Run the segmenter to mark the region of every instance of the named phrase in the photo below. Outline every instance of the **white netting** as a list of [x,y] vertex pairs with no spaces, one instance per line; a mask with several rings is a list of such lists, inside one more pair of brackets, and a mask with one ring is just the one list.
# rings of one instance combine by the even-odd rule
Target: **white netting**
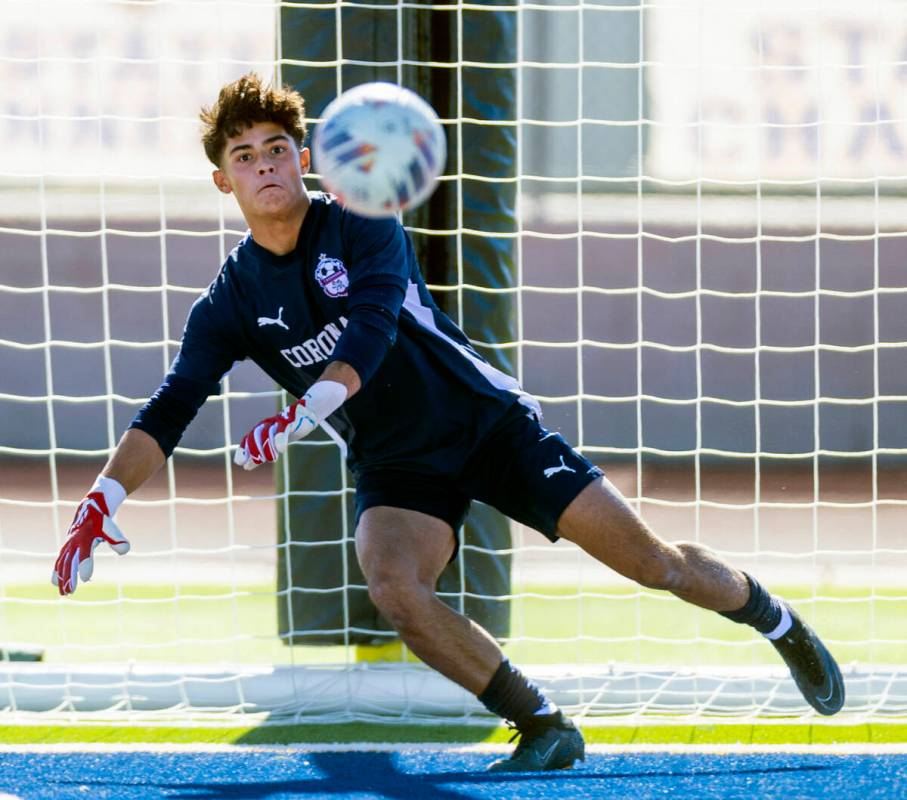
[[[709,2],[634,3],[439,4],[459,27],[454,70],[482,67],[463,57],[464,14],[518,13],[518,325],[517,360],[523,384],[542,399],[548,422],[602,464],[662,537],[703,541],[792,597],[847,666],[850,710],[873,716],[905,712],[904,566],[904,456],[907,451],[907,207],[905,191],[907,7],[903,3]],[[83,711],[132,719],[156,709],[167,717],[259,715],[315,717],[473,715],[476,703],[418,666],[363,665],[352,647],[286,648],[276,636],[274,585],[277,493],[271,474],[233,472],[227,449],[278,395],[254,367],[242,365],[203,410],[164,473],[129,500],[117,518],[135,546],[128,558],[100,558],[94,583],[63,603],[48,582],[53,557],[77,502],[173,356],[187,309],[244,228],[231,201],[214,190],[197,135],[196,114],[224,82],[254,67],[267,76],[286,65],[337,70],[359,63],[344,57],[344,15],[364,8],[402,20],[418,3],[131,2],[7,2],[0,24],[1,121],[6,155],[0,174],[0,644],[11,654],[43,648],[47,665],[2,664],[0,684],[10,715]],[[715,616],[629,584],[563,543],[552,547],[531,531],[515,530],[512,656],[574,712],[600,717],[802,715],[806,709],[767,644]],[[309,64],[279,41],[279,14],[291,7],[318,9],[339,24],[333,60]],[[380,62],[398,78],[414,65],[397,43],[395,60]],[[455,182],[477,177],[462,174],[463,152],[454,148],[447,172]],[[466,296],[483,288],[456,286],[460,312]],[[324,498],[343,489],[312,487]]]

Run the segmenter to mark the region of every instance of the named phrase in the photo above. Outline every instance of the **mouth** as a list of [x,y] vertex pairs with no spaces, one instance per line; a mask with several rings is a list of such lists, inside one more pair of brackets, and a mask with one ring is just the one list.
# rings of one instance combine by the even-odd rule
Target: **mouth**
[[282,188],[278,184],[274,183],[269,183],[259,188],[258,193],[264,192],[266,190],[272,188]]

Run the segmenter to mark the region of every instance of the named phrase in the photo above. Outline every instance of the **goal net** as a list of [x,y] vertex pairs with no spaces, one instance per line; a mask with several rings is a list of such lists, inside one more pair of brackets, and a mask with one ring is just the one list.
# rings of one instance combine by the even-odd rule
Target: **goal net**
[[[514,352],[520,380],[542,403],[547,423],[599,464],[664,539],[701,541],[785,596],[815,625],[845,669],[848,722],[907,714],[905,543],[907,424],[907,92],[907,7],[903,3],[724,0],[539,2],[440,4],[459,28],[452,71],[481,67],[463,56],[463,15],[510,13],[517,17],[517,188],[516,341],[495,343]],[[252,364],[239,365],[205,406],[162,472],[127,500],[116,519],[134,547],[125,559],[99,550],[94,580],[64,601],[49,582],[51,566],[77,504],[175,354],[187,310],[245,229],[235,204],[215,190],[198,138],[197,113],[224,83],[251,69],[278,78],[286,65],[336,69],[343,90],[342,66],[438,69],[401,57],[372,66],[344,57],[344,19],[359,6],[400,19],[420,2],[275,3],[270,0],[9,0],[0,19],[0,124],[5,132],[0,201],[0,701],[6,720],[318,720],[371,719],[488,721],[476,700],[403,653],[392,663],[368,661],[356,646],[288,647],[278,637],[277,609],[289,592],[276,590],[277,508],[288,500],[272,472],[233,470],[231,446],[283,397]],[[772,648],[750,630],[628,582],[571,547],[513,527],[511,625],[504,651],[570,713],[594,722],[812,717]],[[337,58],[312,65],[281,48],[280,14],[308,4],[328,15]],[[314,498],[350,498],[345,478],[333,486],[315,480],[301,492]],[[309,602],[343,602],[351,584],[311,590]],[[447,181],[486,178],[464,174],[461,150],[452,149]],[[325,538],[341,545],[353,536],[348,514]],[[340,452],[326,439],[294,444],[302,452]],[[460,283],[453,292],[485,290]]]

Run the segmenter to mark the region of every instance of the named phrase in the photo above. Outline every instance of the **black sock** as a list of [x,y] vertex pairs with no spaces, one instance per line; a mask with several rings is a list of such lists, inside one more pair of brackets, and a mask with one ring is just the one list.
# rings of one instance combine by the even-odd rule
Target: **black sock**
[[[525,727],[539,710],[550,703],[534,684],[529,681],[524,675],[505,658],[498,667],[487,687],[477,698],[493,713],[512,722],[519,728]],[[557,714],[556,707],[551,704]]]
[[783,614],[781,601],[770,593],[755,579],[744,573],[750,588],[749,598],[743,607],[735,611],[719,612],[723,616],[735,622],[750,625],[762,634],[768,634],[775,630],[781,622]]

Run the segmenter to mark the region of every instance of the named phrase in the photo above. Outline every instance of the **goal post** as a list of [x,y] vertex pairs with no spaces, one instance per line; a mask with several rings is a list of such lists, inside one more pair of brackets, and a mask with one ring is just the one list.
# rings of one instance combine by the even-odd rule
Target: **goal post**
[[[504,234],[481,214],[405,218],[415,237],[454,247],[456,280],[434,279],[461,307],[475,300],[513,302],[514,325],[475,345],[510,359],[525,388],[540,398],[547,422],[600,465],[662,537],[701,541],[791,599],[841,660],[849,693],[845,713],[827,723],[895,719],[907,713],[903,514],[907,418],[907,200],[904,68],[907,10],[902,3],[716,2],[712,0],[460,3],[234,0],[45,0],[38,16],[28,2],[11,1],[0,18],[0,122],[8,155],[0,171],[0,653],[44,651],[44,663],[0,661],[0,704],[8,721],[279,721],[308,720],[489,721],[475,699],[417,663],[364,664],[350,642],[319,648],[283,645],[276,613],[293,589],[277,585],[276,506],[296,496],[327,504],[349,494],[350,486],[275,484],[272,472],[233,470],[230,448],[282,396],[252,364],[238,365],[199,414],[164,471],[126,501],[116,519],[134,547],[124,559],[99,551],[94,580],[63,601],[48,582],[53,560],[79,499],[175,354],[186,312],[245,229],[234,203],[214,190],[197,136],[197,111],[223,83],[252,68],[267,76],[319,69],[343,87],[358,74],[405,81],[444,74],[457,89],[446,127],[512,131],[516,156],[459,139],[444,182],[460,197],[473,185],[516,204],[515,229]],[[770,646],[750,630],[626,581],[564,544],[514,525],[509,546],[475,550],[513,560],[507,597],[480,597],[454,585],[448,599],[509,604],[505,652],[565,708],[586,722],[815,720]],[[392,16],[406,40],[405,20],[429,9],[454,23],[449,62],[383,49],[374,61],[351,55],[345,22],[358,11]],[[326,17],[310,34],[335,37],[324,59],[296,59],[281,48],[280,15],[298,8]],[[514,116],[498,118],[462,96],[465,75],[513,71]],[[513,277],[508,285],[480,285],[464,260],[470,243],[511,240]],[[470,43],[482,14],[512,14],[515,24],[514,60],[487,62]],[[297,456],[342,472],[334,443],[315,437],[293,445]],[[306,604],[357,587],[350,586],[309,587]]]
[[[514,286],[515,216],[515,70],[497,66],[515,61],[515,10],[470,12],[473,49],[492,42],[468,60],[498,65],[460,73],[451,54],[457,45],[458,17],[455,8],[390,3],[343,7],[339,15],[326,15],[320,6],[284,6],[280,11],[278,79],[295,87],[306,98],[307,116],[314,125],[337,94],[359,83],[382,80],[400,83],[419,92],[446,122],[452,176],[445,176],[427,204],[404,216],[427,282],[441,308],[458,322],[492,364],[512,373],[516,318],[512,292],[490,292]],[[279,604],[281,637],[292,643],[356,643],[359,658],[398,657],[399,647],[367,650],[397,637],[368,599],[353,547],[353,507],[348,474],[338,475],[335,454],[321,451],[318,463],[303,449],[293,448],[278,474],[279,488],[290,487],[288,499],[277,506],[281,556],[278,560],[279,590],[288,600]],[[476,504],[462,529],[459,557],[444,570],[438,582],[439,595],[499,639],[509,636],[510,522],[494,509]],[[463,118],[475,118],[469,104],[480,104],[487,115],[511,122],[508,127],[462,123]],[[334,489],[334,498],[296,493],[314,483]],[[497,170],[489,169],[489,161],[476,153],[495,153]],[[315,603],[308,589],[330,590]],[[462,179],[473,172],[488,180]]]

